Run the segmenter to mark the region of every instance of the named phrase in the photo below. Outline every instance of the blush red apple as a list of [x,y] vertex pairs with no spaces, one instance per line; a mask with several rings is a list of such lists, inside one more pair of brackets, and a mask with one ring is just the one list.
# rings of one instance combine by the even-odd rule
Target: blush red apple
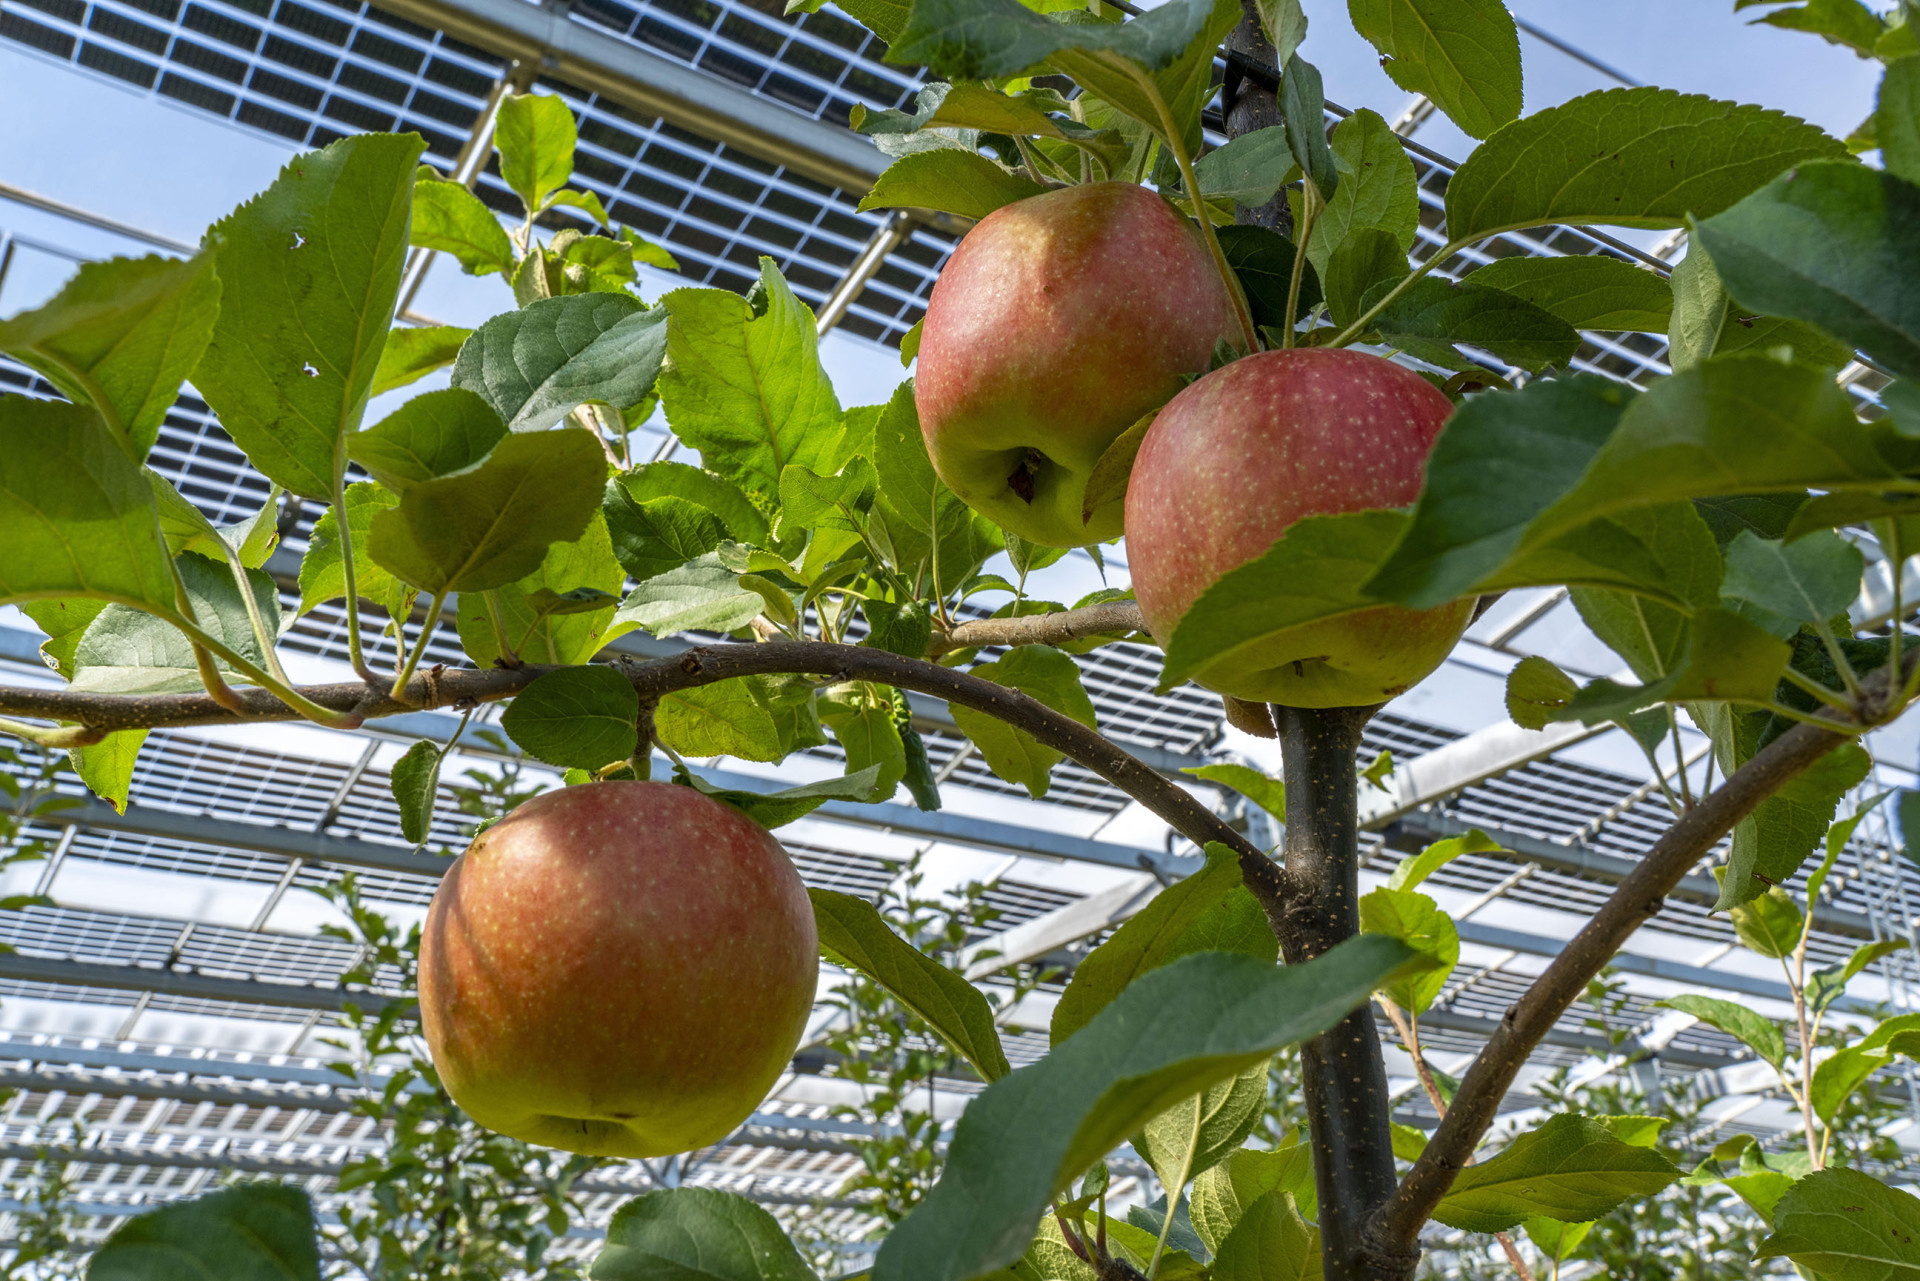
[[[1164,645],[1194,602],[1222,576],[1266,552],[1299,518],[1407,505],[1420,493],[1426,459],[1453,406],[1443,393],[1413,372],[1382,358],[1348,350],[1298,349],[1257,354],[1226,365],[1187,387],[1161,411],[1141,444],[1126,499],[1127,551],[1134,589],[1148,630]],[[1422,612],[1384,605],[1259,637],[1196,675],[1199,684],[1236,698],[1301,707],[1362,706],[1386,701],[1423,679],[1443,661],[1470,619],[1470,600]]]
[[1062,189],[1002,207],[981,220],[956,249],[932,291],[919,346],[915,401],[933,468],[964,502],[1025,539],[1048,546],[1082,545],[1111,539],[1121,530],[1121,502],[1115,498],[1084,520],[1082,507],[1093,466],[1117,437],[1180,390],[1183,377],[1207,370],[1218,341],[1239,339],[1232,301],[1196,228],[1156,194],[1136,184],[1101,182]]
[[531,799],[479,836],[448,872],[430,907],[423,933],[419,983],[423,1025],[435,1065],[452,1098],[480,1124],[510,1137],[590,1155],[640,1158],[689,1151],[720,1140],[751,1114],[792,1059],[814,1000],[818,962],[814,916],[800,877],[774,836],[744,815],[687,787],[622,780],[569,787]]

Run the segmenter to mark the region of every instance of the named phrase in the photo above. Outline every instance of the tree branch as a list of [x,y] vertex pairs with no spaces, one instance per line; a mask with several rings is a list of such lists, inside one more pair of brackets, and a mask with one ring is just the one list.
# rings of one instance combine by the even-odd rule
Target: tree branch
[[1128,600],[1101,603],[1070,610],[1014,618],[974,620],[935,634],[929,647],[931,657],[975,647],[1039,644],[1056,645],[1097,635],[1142,631],[1145,627],[1136,602]]
[[[616,661],[646,704],[668,693],[744,676],[792,673],[869,681],[928,694],[995,717],[1022,730],[1120,788],[1194,843],[1220,842],[1237,852],[1244,879],[1273,923],[1280,921],[1284,886],[1279,866],[1192,795],[1090,728],[1020,692],[967,673],[865,647],[802,641],[772,641],[763,643],[708,645],[651,661]],[[204,694],[125,696],[72,691],[64,688],[0,687],[0,716],[26,716],[73,723],[93,732],[297,720],[297,714],[266,690],[240,689],[240,710],[228,710]],[[530,665],[489,670],[428,668],[407,683],[403,701],[362,682],[305,687],[297,692],[328,710],[373,719],[438,707],[465,706],[511,698],[553,667]]]
[[1531,1052],[1623,944],[1663,906],[1664,897],[1732,828],[1787,782],[1851,738],[1847,732],[1800,723],[1758,753],[1701,803],[1682,815],[1508,1012],[1461,1082],[1451,1106],[1418,1161],[1368,1227],[1368,1244],[1378,1251],[1396,1254],[1412,1250],[1420,1231],[1495,1118],[1498,1105]]

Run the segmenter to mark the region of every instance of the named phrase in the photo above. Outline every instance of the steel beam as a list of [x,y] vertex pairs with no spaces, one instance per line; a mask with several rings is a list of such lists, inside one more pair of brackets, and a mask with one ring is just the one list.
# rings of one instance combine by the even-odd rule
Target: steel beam
[[1359,804],[1362,829],[1377,829],[1407,813],[1463,789],[1610,730],[1611,724],[1589,727],[1573,723],[1558,723],[1540,731],[1527,730],[1504,720],[1404,762],[1397,762],[1389,780],[1392,789],[1365,788]]
[[889,159],[869,142],[853,132],[756,95],[744,88],[567,17],[567,5],[535,5],[516,0],[381,0],[376,8],[443,33],[500,57],[538,66],[540,73],[739,150],[828,186],[846,189],[854,198],[864,195]]
[[341,989],[266,982],[136,966],[100,964],[9,953],[0,955],[0,979],[75,987],[91,987],[225,1002],[338,1012],[352,1004],[369,1011],[384,1010],[390,999],[379,994]]

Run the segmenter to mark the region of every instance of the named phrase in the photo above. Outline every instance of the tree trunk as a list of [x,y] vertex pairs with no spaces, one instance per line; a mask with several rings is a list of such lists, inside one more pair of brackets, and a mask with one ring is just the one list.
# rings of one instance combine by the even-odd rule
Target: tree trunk
[[[1221,102],[1227,136],[1233,139],[1283,122],[1274,90],[1245,79],[1229,65],[1223,85]],[[1277,52],[1260,24],[1254,0],[1241,0],[1243,18],[1225,41],[1226,49],[1267,67],[1274,66]],[[1236,222],[1264,227],[1291,235],[1291,214],[1283,191],[1272,200],[1259,207],[1236,205]]]
[[[1301,1046],[1302,1084],[1316,1177],[1325,1281],[1407,1281],[1419,1256],[1382,1258],[1362,1244],[1367,1221],[1397,1185],[1389,1122],[1391,1113],[1383,1054],[1371,1007],[1362,1006],[1327,1033]],[[1275,705],[1272,709],[1284,756],[1286,826],[1284,856],[1288,890],[1282,946],[1288,964],[1309,962],[1358,932],[1358,797],[1357,752],[1365,725],[1377,708],[1296,709]]]

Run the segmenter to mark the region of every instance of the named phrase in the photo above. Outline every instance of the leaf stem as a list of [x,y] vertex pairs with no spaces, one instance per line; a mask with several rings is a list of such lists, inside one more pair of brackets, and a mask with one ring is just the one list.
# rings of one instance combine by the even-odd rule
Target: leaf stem
[[378,686],[380,678],[367,663],[362,646],[353,541],[349,516],[345,502],[345,480],[344,469],[336,472],[333,502],[337,536],[340,546],[350,664],[357,675],[368,684]]
[[1192,159],[1170,110],[1152,80],[1136,72],[1137,84],[1150,98],[1161,118],[1163,143],[1172,151],[1205,243],[1230,297],[1249,353],[1261,351],[1262,345],[1246,297],[1238,279],[1226,258],[1212,224],[1206,203],[1199,186]]
[[234,548],[222,536],[220,540],[225,557],[239,591],[254,634],[259,644],[268,672],[283,684],[292,685],[277,655],[277,636],[269,634],[251,587],[247,568]]
[[0,718],[0,732],[15,736],[44,748],[58,749],[88,746],[100,742],[107,736],[107,732],[83,725],[65,726],[38,726],[8,718]]
[[517,648],[509,641],[497,589],[490,589],[482,593],[501,653],[500,657],[507,666],[520,666],[521,660],[518,650],[523,648],[540,621],[537,616]]
[[[238,695],[225,680],[208,648],[195,636],[205,637],[199,628],[190,624],[195,615],[177,559],[170,559],[169,566],[174,588],[176,617],[156,614],[180,628],[187,634],[201,682],[215,702],[235,712],[243,705]],[[183,620],[190,625],[182,626]]]
[[1857,710],[1855,703],[1840,693],[1832,690],[1803,673],[1789,667],[1783,672],[1783,679],[1828,706],[1850,714]]
[[1818,620],[1813,625],[1836,668],[1848,694],[1854,701],[1849,710],[1857,708],[1861,693],[1860,683],[1827,620]]
[[439,622],[448,591],[442,589],[433,595],[427,614],[416,640],[403,665],[396,675],[390,695],[395,701],[406,702],[406,687],[426,649],[428,643]]
[[[296,688],[274,677],[207,633],[195,623],[185,618],[155,613],[161,618],[182,631],[195,646],[196,655],[207,654],[206,663],[210,668],[215,657],[225,661],[234,671],[265,690],[300,716],[330,728],[355,729],[363,723],[364,717],[355,710],[340,711],[329,708],[307,697]],[[226,684],[214,667],[214,676],[233,700],[230,704],[208,690],[215,702],[240,716],[253,710],[243,695]]]
[[1290,349],[1294,346],[1298,305],[1306,257],[1305,248],[1321,209],[1321,198],[1313,180],[1309,179],[1302,183],[1303,196],[1301,225],[1297,230],[1282,332],[1282,349]]
[[1412,269],[1409,275],[1397,284],[1326,345],[1330,347],[1345,347],[1365,331],[1368,322],[1409,288],[1441,263],[1458,252],[1473,241],[1453,241]]

